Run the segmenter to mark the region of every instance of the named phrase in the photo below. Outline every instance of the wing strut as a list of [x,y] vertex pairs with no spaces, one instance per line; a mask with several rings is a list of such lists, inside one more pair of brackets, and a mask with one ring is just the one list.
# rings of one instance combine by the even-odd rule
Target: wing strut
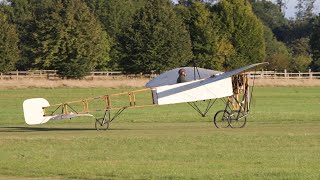
[[215,103],[217,99],[210,99],[207,104],[205,109],[204,110],[203,112],[197,104],[198,101],[194,102],[188,102],[189,105],[195,110],[203,117],[207,116],[206,115],[212,107],[214,103]]

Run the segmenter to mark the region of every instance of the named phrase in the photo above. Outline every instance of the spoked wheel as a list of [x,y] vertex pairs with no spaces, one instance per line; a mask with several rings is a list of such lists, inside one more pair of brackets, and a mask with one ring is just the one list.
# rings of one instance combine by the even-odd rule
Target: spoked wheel
[[97,120],[96,118],[95,126],[96,130],[107,130],[109,127],[109,121],[106,119],[102,118],[98,118]]
[[228,112],[225,110],[221,110],[217,112],[214,117],[214,123],[217,128],[225,128],[229,127],[229,120],[230,116],[229,112]]
[[246,124],[246,117],[244,113],[242,112],[236,111],[232,111],[232,113],[230,115],[230,126],[233,128],[243,128]]

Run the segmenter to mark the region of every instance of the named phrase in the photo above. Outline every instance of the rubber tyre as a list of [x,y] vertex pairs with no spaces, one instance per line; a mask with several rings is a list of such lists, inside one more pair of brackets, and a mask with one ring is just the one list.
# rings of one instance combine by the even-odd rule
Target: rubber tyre
[[214,121],[213,121],[215,126],[218,128],[225,128],[229,127],[229,120],[230,116],[229,112],[228,112],[225,110],[221,110],[217,112],[214,117]]
[[103,118],[98,118],[97,120],[96,118],[95,127],[97,131],[102,130],[107,130],[109,127],[109,121],[107,120],[106,119],[103,123]]
[[235,128],[241,128],[245,127],[247,118],[246,117],[244,113],[242,112],[240,112],[239,119],[237,119],[238,113],[238,111],[235,111],[231,112],[235,114],[233,116],[231,113],[230,118],[230,127]]

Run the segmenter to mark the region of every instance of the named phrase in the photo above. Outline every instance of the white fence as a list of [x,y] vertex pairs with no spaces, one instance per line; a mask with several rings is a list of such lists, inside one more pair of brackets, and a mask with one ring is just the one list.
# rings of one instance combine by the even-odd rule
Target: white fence
[[[260,70],[262,71],[257,71],[247,72],[250,78],[255,78],[262,79],[260,78],[270,79],[320,79],[320,72],[314,72],[308,71],[310,72],[289,73],[286,71],[282,72],[270,71],[266,71]],[[0,73],[0,80],[21,79],[48,79],[52,80],[57,79],[61,79],[56,70],[34,70],[32,71],[13,71],[6,73]],[[157,74],[125,74],[120,71],[98,71],[94,72],[91,72],[90,75],[85,77],[85,79],[113,79],[119,79],[140,78],[146,78],[150,79],[157,76]]]
[[308,72],[288,73],[286,70],[283,72],[269,71],[265,71],[261,70],[263,71],[257,71],[247,72],[250,78],[267,79],[320,79],[320,72],[311,72],[309,69],[309,72]]

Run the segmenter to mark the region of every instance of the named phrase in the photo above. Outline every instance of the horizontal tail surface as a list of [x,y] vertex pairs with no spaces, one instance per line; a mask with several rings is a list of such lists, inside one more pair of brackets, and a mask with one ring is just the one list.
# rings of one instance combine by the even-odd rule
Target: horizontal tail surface
[[40,98],[35,98],[31,99],[28,99],[23,102],[23,107],[25,122],[30,125],[42,124],[47,122],[50,120],[69,119],[76,117],[93,117],[93,115],[89,114],[71,114],[73,113],[67,114],[59,114],[51,116],[44,116],[44,112],[45,114],[43,107],[47,107],[51,105],[49,103],[46,99]]
[[23,107],[25,122],[30,125],[42,124],[47,122],[51,117],[49,116],[45,117],[43,107],[49,106],[49,102],[45,99],[41,98],[35,98],[31,99],[28,99],[23,102]]

